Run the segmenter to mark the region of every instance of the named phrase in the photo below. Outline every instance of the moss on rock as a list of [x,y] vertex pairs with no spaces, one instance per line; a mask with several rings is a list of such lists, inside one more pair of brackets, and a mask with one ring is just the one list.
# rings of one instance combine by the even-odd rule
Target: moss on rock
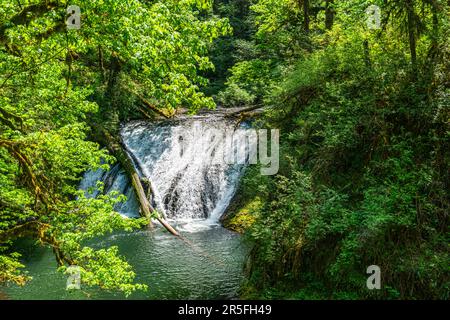
[[257,196],[250,200],[244,201],[241,199],[237,199],[230,207],[226,215],[222,221],[224,226],[225,227],[235,232],[242,233],[250,227],[254,223],[256,215],[263,204],[261,198]]

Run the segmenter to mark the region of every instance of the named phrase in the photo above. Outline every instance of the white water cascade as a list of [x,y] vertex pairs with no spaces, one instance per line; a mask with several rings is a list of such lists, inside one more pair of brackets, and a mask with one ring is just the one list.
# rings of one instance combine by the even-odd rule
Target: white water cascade
[[[125,124],[121,130],[122,141],[130,155],[141,178],[146,178],[151,182],[153,206],[182,231],[193,232],[216,225],[229,204],[236,191],[239,181],[245,167],[244,161],[233,161],[226,163],[223,159],[242,151],[236,150],[245,146],[235,146],[224,138],[226,134],[233,133],[233,139],[242,139],[241,134],[246,130],[236,130],[246,125],[240,125],[237,129],[235,122],[227,120],[221,116],[207,115],[208,116],[188,117],[172,121],[151,123],[143,121],[136,121]],[[104,192],[117,191],[127,196],[127,201],[116,206],[116,210],[127,217],[139,217],[139,207],[130,182],[124,171],[117,164],[107,172],[100,169],[96,171],[87,171],[79,187],[85,191],[95,186],[98,180],[104,182]],[[97,191],[88,196],[99,195]]]

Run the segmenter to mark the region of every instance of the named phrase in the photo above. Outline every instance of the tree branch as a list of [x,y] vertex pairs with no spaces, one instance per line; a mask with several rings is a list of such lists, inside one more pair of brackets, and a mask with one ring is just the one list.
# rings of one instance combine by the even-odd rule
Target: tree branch
[[6,43],[6,31],[11,28],[18,25],[25,25],[29,23],[33,20],[56,8],[58,8],[61,4],[57,1],[45,1],[40,3],[31,5],[25,8],[20,12],[14,16],[6,23],[0,26],[0,43]]

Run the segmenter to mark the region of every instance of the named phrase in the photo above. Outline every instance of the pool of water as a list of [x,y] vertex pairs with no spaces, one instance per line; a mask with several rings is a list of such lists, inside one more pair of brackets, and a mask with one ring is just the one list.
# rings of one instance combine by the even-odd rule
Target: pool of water
[[[242,241],[239,235],[229,231],[220,226],[215,226],[196,232],[182,234],[185,238],[195,246],[194,248],[177,238],[159,229],[154,231],[144,230],[127,233],[116,233],[97,240],[90,246],[98,248],[104,248],[115,245],[119,247],[120,252],[133,267],[136,274],[136,282],[148,284],[149,289],[145,292],[135,292],[127,299],[232,299],[238,297],[238,289],[243,279],[242,268],[248,248]],[[22,243],[23,261],[29,274],[33,279],[23,287],[12,285],[0,288],[2,298],[16,299],[126,299],[125,295],[119,292],[109,292],[95,288],[87,288],[83,287],[79,290],[66,291],[67,276],[56,271],[57,265],[51,249],[35,246],[30,246]]]

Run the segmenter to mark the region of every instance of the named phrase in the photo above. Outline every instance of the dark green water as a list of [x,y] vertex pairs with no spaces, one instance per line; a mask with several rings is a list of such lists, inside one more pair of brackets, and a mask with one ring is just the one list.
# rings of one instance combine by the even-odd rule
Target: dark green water
[[[121,253],[134,268],[137,275],[136,282],[148,284],[148,291],[134,293],[127,299],[229,299],[236,298],[239,287],[243,278],[242,268],[247,251],[247,247],[243,244],[240,236],[219,226],[215,226],[209,229],[194,233],[186,233],[183,235],[205,254],[200,254],[198,250],[194,250],[183,242],[169,234],[160,230],[154,232],[146,231],[139,231],[132,233],[117,233],[94,242],[93,247],[101,247],[118,246]],[[23,260],[32,279],[26,286],[20,287],[13,285],[6,287],[0,287],[0,291],[10,299],[126,299],[123,294],[116,292],[107,292],[97,289],[83,287],[79,290],[66,291],[66,284],[67,276],[56,271],[56,261],[50,248],[34,247],[24,252]]]

